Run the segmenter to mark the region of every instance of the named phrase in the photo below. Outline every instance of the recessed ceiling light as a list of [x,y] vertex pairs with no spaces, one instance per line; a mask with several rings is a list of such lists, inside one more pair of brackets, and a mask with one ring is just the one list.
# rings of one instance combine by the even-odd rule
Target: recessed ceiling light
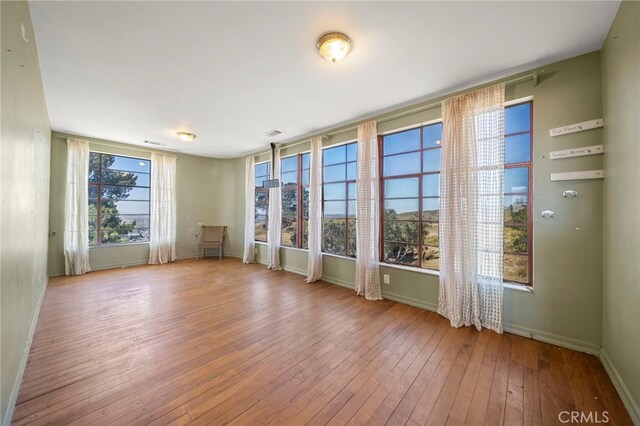
[[196,135],[192,133],[180,131],[181,132],[177,132],[177,134],[180,138],[181,140],[185,142],[189,142],[193,141],[196,137]]
[[318,40],[317,45],[318,53],[330,62],[335,63],[343,59],[349,52],[351,48],[351,41],[348,36],[342,33],[332,32],[334,33],[328,33],[324,35]]

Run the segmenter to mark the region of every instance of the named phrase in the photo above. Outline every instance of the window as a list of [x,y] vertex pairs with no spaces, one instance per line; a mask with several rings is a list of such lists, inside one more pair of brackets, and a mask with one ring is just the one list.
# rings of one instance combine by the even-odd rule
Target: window
[[531,185],[533,173],[532,154],[532,121],[533,107],[532,102],[526,102],[505,108],[505,136],[504,221],[505,225],[504,234],[504,280],[522,284],[531,285],[532,269],[532,196]]
[[91,152],[89,162],[88,190],[89,194],[89,245],[114,244],[149,241],[150,193],[150,170],[151,164],[149,160]]
[[420,267],[428,269],[439,269],[439,246],[438,233],[440,161],[442,130],[442,122],[381,137],[382,167],[381,202],[383,211],[382,244],[383,262]]
[[[381,196],[383,212],[382,217],[382,258],[384,262],[418,267],[439,271],[439,199],[442,122],[387,135],[381,137],[382,169]],[[505,114],[504,241],[504,281],[531,285],[532,267],[531,184],[532,176],[532,101],[505,107]]]
[[357,143],[351,143],[323,150],[323,252],[352,257],[356,257],[356,233],[355,188]]
[[270,162],[255,164],[254,178],[255,176],[255,241],[267,242],[268,213],[269,195],[269,190],[263,187],[263,181],[270,179]]
[[[281,242],[282,246],[302,248],[308,248],[308,225],[309,205],[310,153],[303,153],[281,159],[282,208],[282,235]],[[300,235],[304,236],[301,238],[297,237]]]

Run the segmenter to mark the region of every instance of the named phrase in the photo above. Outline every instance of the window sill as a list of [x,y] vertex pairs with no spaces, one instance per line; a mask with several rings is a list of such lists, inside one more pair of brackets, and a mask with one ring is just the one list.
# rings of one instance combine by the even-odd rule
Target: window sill
[[504,282],[503,284],[503,288],[508,289],[520,291],[528,293],[533,293],[534,291],[532,287],[524,285],[525,284],[517,284],[509,282]]
[[428,275],[439,276],[439,271],[419,268],[418,267],[414,267],[397,264],[383,262],[379,262],[381,267],[388,267],[388,268],[404,270],[419,273]]
[[148,245],[149,245],[149,241],[144,242],[122,243],[102,244],[89,246],[89,249],[110,248],[126,246]]
[[[320,253],[324,256],[334,257],[347,260],[355,261],[357,259],[347,256],[330,253],[322,252]],[[308,253],[308,249],[299,248],[295,247],[284,246],[280,246],[280,249],[296,251],[307,253]],[[261,245],[268,246],[268,243],[259,241],[255,241],[253,242],[257,245]]]
[[334,257],[340,259],[348,260],[352,261],[356,261],[356,258],[351,257],[343,255],[341,255],[330,253],[323,252],[321,253],[323,256]]
[[[439,271],[419,268],[402,265],[380,262],[380,267],[385,268],[397,269],[417,273],[439,277]],[[534,293],[533,288],[525,285],[509,282],[503,282],[503,288],[528,293]],[[351,257],[323,252],[322,251],[321,255],[351,261],[355,261],[356,259]],[[281,249],[291,250],[304,252],[308,252],[308,250],[294,247],[280,246]],[[267,246],[268,243],[257,241],[254,244]]]
[[[394,269],[398,269],[418,273],[435,276],[439,276],[439,271],[433,270],[424,269],[402,265],[381,262],[380,265],[382,267],[386,267]],[[503,288],[513,290],[520,291],[528,293],[533,293],[534,291],[532,287],[527,286],[523,284],[519,284],[510,282],[503,282]]]
[[294,247],[286,246],[280,246],[281,249],[291,250],[296,251],[308,253],[308,249]]

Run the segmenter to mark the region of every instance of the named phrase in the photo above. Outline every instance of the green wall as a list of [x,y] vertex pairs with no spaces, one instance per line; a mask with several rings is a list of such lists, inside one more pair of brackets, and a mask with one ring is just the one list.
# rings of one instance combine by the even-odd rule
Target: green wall
[[603,138],[605,146],[604,219],[604,297],[602,359],[636,423],[640,424],[640,217],[640,35],[640,3],[633,1],[623,1],[602,50],[604,130]]
[[[507,96],[510,100],[534,96],[534,291],[530,292],[509,288],[505,290],[505,328],[512,332],[598,354],[602,339],[602,285],[603,261],[602,238],[603,181],[549,182],[551,172],[603,169],[603,155],[550,161],[548,151],[602,143],[602,128],[551,139],[548,132],[550,128],[602,117],[602,83],[600,51],[542,67],[538,86],[529,80],[507,87]],[[180,155],[178,162],[178,234],[177,249],[179,258],[193,257],[195,253],[193,233],[198,222],[229,225],[226,254],[241,257],[243,249],[244,195],[244,159],[214,159]],[[382,286],[384,297],[432,310],[436,310],[438,297],[438,276],[434,273],[383,266],[380,273],[390,275],[390,284]],[[64,264],[61,242],[66,149],[64,139],[54,136],[52,142],[51,173],[51,225],[58,235],[50,242],[50,275],[62,274]],[[146,263],[148,247],[144,245],[91,248],[91,267],[97,269]],[[355,263],[352,259],[324,255],[324,280],[351,288],[353,284]],[[392,120],[380,116],[379,132],[384,132],[440,118],[438,107]],[[307,251],[282,248],[282,260],[284,268],[304,275],[307,263]],[[149,154],[131,150],[127,146],[89,138],[93,150],[148,158]],[[324,142],[325,146],[355,140],[355,130],[340,131]],[[284,156],[308,150],[310,145],[306,142],[281,149]],[[266,245],[257,244],[257,261],[266,262]],[[575,189],[580,195],[574,199],[562,198],[565,189]],[[539,213],[544,210],[554,210],[555,219],[542,219]],[[258,161],[269,159],[268,152],[255,156]],[[431,104],[439,98],[424,103]]]
[[[623,1],[602,52],[596,52],[542,67],[543,72],[537,87],[530,80],[507,87],[507,100],[534,96],[534,292],[505,289],[505,330],[597,354],[602,344],[602,359],[636,422],[640,423],[640,316],[637,311],[640,304],[640,192],[640,130],[639,2]],[[4,424],[13,404],[47,278],[47,261],[49,275],[60,275],[65,270],[62,246],[66,157],[65,135],[51,134],[43,92],[28,2],[1,2],[2,38],[2,139],[1,157],[2,217],[1,307],[1,350],[0,423]],[[226,255],[241,257],[243,249],[244,196],[244,159],[210,159],[180,154],[177,167],[177,258],[195,257],[197,222],[228,226]],[[389,275],[391,283],[383,286],[384,297],[435,311],[438,298],[438,277],[435,273],[383,266],[380,273]],[[90,264],[94,270],[147,263],[148,244],[91,248]],[[339,256],[324,255],[324,280],[352,288],[356,262]],[[440,109],[436,108],[379,123],[378,130],[384,132],[440,118]],[[607,155],[550,161],[548,151],[604,143]],[[605,181],[549,182],[550,172],[600,169],[606,169]],[[551,139],[548,129],[604,116],[606,127]],[[150,152],[115,142],[88,138],[92,150],[149,159]],[[308,257],[305,250],[282,248],[284,268],[304,275]],[[323,142],[325,146],[356,140],[355,129],[341,131]],[[307,142],[282,149],[282,156],[309,150]],[[257,261],[266,262],[266,244],[257,244]],[[564,199],[561,193],[568,188],[579,192],[577,199]],[[555,210],[555,219],[541,219],[541,210]],[[20,35],[20,23],[25,25],[28,43]],[[47,250],[47,231],[55,231]],[[380,121],[402,109],[373,118]],[[255,156],[259,160],[269,159],[267,153]]]
[[[595,156],[558,160],[549,160],[549,151],[602,143],[602,128],[555,138],[549,138],[548,129],[602,117],[602,100],[600,51],[541,67],[543,72],[536,87],[531,80],[507,87],[507,101],[533,95],[534,101],[534,224],[534,293],[505,288],[504,318],[506,330],[593,353],[599,353],[601,340],[602,290],[602,224],[603,182],[599,180],[568,182],[550,182],[549,173],[556,172],[603,169],[603,156]],[[381,273],[390,275],[390,285],[383,285],[383,297],[433,310],[438,309],[438,275],[381,265]],[[352,288],[355,272],[355,261],[326,254],[323,261],[324,280]],[[380,133],[440,118],[440,108],[435,108],[378,124]],[[307,252],[283,248],[281,252],[284,269],[302,273],[306,272]],[[325,141],[325,146],[356,139],[355,129],[339,133]],[[282,156],[310,149],[308,142],[282,149]],[[266,262],[266,246],[258,244],[258,262]],[[562,192],[568,189],[579,191],[576,199],[563,199]],[[554,210],[555,219],[542,219],[540,213],[544,210]],[[264,161],[269,155],[262,154],[256,158]],[[384,121],[385,115],[375,118]],[[238,171],[236,179],[243,179]],[[424,102],[430,104],[439,99]]]
[[[234,212],[242,210],[243,200],[235,197],[235,193],[244,183],[236,180],[234,171],[244,160],[225,160],[178,154],[176,173],[177,220],[176,227],[176,254],[178,259],[191,258],[196,256],[196,233],[200,222],[210,225],[228,225],[225,254],[239,256],[242,252],[242,223],[238,224]],[[49,276],[64,275],[63,233],[64,227],[64,205],[66,162],[67,149],[65,135],[54,133],[51,139],[50,227],[57,234],[50,240],[49,253]],[[149,254],[148,243],[95,247],[90,248],[90,267],[95,270],[134,265],[147,263]],[[89,141],[91,150],[148,159],[151,155],[149,150],[133,148],[128,145],[91,138],[83,138]]]
[[[2,253],[0,266],[1,302],[0,423],[5,424],[10,419],[26,359],[42,296],[47,283],[47,243],[49,182],[49,162],[50,126],[44,97],[37,52],[28,3],[24,1],[16,2],[1,1],[0,5],[1,25],[1,167],[1,249]],[[27,42],[22,37],[20,24],[24,24]]]

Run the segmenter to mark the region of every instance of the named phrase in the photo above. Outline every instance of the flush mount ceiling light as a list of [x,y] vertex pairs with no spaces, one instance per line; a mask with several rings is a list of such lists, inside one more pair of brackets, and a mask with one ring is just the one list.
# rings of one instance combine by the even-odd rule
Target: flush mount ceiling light
[[351,41],[345,34],[334,32],[323,35],[317,42],[317,48],[320,55],[329,61],[335,63],[343,59],[347,55],[351,48]]
[[193,141],[196,137],[196,135],[192,133],[179,131],[181,132],[177,132],[177,134],[181,140],[185,142],[189,142]]

